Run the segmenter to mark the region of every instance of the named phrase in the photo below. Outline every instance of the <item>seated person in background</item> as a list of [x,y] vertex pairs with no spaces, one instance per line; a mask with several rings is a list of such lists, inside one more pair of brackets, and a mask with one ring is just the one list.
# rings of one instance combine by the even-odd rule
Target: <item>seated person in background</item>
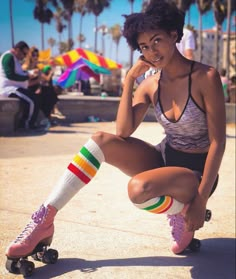
[[48,121],[51,122],[51,113],[54,107],[58,100],[57,95],[53,87],[52,83],[52,79],[53,71],[52,71],[50,66],[45,66],[41,71],[38,67],[39,59],[39,50],[34,46],[32,47],[31,47],[29,51],[24,64],[23,65],[23,69],[27,70],[29,72],[33,71],[38,73],[37,77],[29,82],[29,86],[28,87],[32,94],[36,95],[35,97],[37,98],[40,105],[40,109],[44,114]]
[[[30,81],[29,80],[28,87],[33,94],[39,94],[41,93],[40,80],[41,71],[38,68],[38,64],[39,50],[35,47],[34,46],[30,48],[28,53],[22,66],[22,68],[30,73],[35,73],[35,78]],[[37,97],[40,99],[40,98],[38,95]]]
[[41,78],[41,88],[43,97],[42,99],[41,108],[47,118],[51,121],[51,117],[55,117],[60,119],[64,119],[65,117],[59,110],[57,107],[58,98],[57,96],[57,92],[54,87],[52,78],[54,73],[51,67],[52,66],[47,65],[42,69]]
[[29,51],[29,47],[24,41],[20,41],[11,49],[2,54],[0,61],[0,95],[10,97],[15,97],[20,99],[23,105],[23,115],[20,121],[19,125],[21,128],[32,129],[38,128],[35,125],[39,110],[39,106],[37,100],[34,96],[28,89],[28,82],[29,82],[36,77],[37,73],[31,72],[30,74],[22,69],[21,61],[25,58]]

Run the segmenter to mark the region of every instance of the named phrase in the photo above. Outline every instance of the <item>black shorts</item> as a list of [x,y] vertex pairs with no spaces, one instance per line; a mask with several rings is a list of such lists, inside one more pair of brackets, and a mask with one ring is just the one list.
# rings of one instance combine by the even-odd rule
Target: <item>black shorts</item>
[[[165,161],[164,166],[176,166],[183,167],[199,172],[202,176],[204,169],[206,160],[208,153],[188,153],[181,151],[176,150],[172,148],[169,144],[166,143],[165,148]],[[210,196],[214,192],[216,188],[218,183],[219,175],[217,175],[217,177],[212,188]]]

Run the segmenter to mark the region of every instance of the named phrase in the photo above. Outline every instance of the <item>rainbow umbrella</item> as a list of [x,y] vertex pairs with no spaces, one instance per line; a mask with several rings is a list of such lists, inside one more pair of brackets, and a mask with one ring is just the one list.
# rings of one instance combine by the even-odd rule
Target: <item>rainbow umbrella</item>
[[56,80],[56,84],[57,84],[63,88],[67,88],[71,86],[78,80],[87,80],[91,77],[93,77],[98,83],[100,80],[100,74],[111,74],[110,70],[104,68],[96,65],[87,60],[83,58],[80,58],[79,60],[66,69],[66,71]]
[[78,59],[82,57],[96,65],[107,69],[117,69],[122,68],[122,65],[110,59],[97,54],[91,51],[80,48],[79,48],[72,50],[62,55],[55,57],[53,61],[56,65],[66,66],[70,66],[75,63]]

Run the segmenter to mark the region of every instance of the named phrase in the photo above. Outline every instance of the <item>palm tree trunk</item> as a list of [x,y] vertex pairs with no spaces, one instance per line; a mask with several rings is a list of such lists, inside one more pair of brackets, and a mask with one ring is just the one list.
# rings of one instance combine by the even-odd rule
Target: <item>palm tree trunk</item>
[[[79,33],[79,36],[83,35],[82,34],[82,30],[83,16],[81,12],[80,19]],[[80,39],[79,41],[79,47],[81,48],[82,47],[82,43]]]
[[219,25],[218,23],[216,27],[215,38],[215,52],[214,50],[215,58],[215,67],[218,71],[219,59]]
[[199,61],[202,62],[202,16],[200,12],[199,17]]
[[226,57],[226,73],[228,80],[230,76],[230,43],[231,39],[230,41],[231,25],[231,11],[232,7],[231,4],[231,0],[227,0],[227,44],[226,48],[227,46]]
[[[130,48],[130,64],[129,62],[130,66],[131,68],[133,64],[133,54],[134,52],[132,48]],[[130,1],[131,9],[131,15],[133,12],[133,1]]]
[[11,42],[13,48],[14,45],[14,29],[13,22],[12,7],[12,0],[9,0],[9,6],[10,18],[11,32]]
[[44,25],[45,24],[41,23],[41,45],[43,51],[44,49]]
[[119,44],[117,42],[116,47],[116,60],[118,63],[118,50]]
[[98,27],[98,19],[96,15],[95,18],[95,36],[94,41],[95,39],[94,44],[95,53],[97,53],[98,49],[97,51],[97,35],[98,29],[97,31]]

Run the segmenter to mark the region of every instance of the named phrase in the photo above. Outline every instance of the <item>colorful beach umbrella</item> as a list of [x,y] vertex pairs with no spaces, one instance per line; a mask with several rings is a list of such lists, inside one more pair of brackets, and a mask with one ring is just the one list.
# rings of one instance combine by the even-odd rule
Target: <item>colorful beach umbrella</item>
[[67,88],[70,87],[78,80],[87,80],[91,77],[93,77],[98,83],[100,80],[100,74],[111,74],[110,70],[104,68],[96,65],[87,60],[83,58],[80,58],[79,60],[66,69],[66,70],[55,82],[63,88]]
[[70,66],[80,59],[81,57],[84,58],[89,61],[98,66],[109,69],[117,69],[122,68],[122,65],[110,59],[97,54],[91,51],[80,48],[79,48],[72,50],[62,55],[55,57],[53,62],[57,65],[66,66]]

